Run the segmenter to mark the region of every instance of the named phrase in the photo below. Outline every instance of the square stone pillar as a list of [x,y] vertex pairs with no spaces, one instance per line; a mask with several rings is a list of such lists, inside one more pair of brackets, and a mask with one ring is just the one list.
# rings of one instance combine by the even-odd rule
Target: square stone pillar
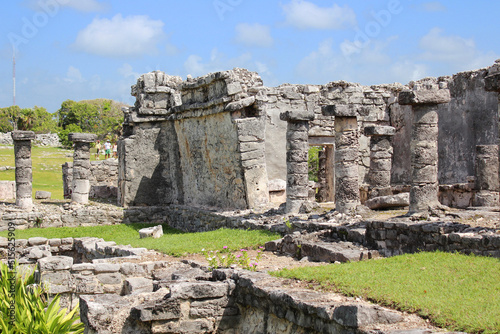
[[399,105],[411,105],[413,114],[413,124],[411,140],[411,181],[409,214],[413,214],[430,210],[441,206],[438,199],[438,192],[439,188],[438,177],[438,105],[450,102],[450,93],[448,89],[438,89],[437,84],[434,90],[428,87],[424,89],[400,92],[399,97]]
[[74,149],[73,174],[72,189],[71,200],[76,203],[83,204],[87,204],[90,190],[90,182],[89,178],[90,174],[90,144],[96,141],[98,135],[87,133],[70,133],[68,137],[70,141],[73,141],[75,146]]
[[15,161],[16,197],[16,205],[25,209],[29,209],[33,206],[32,195],[32,171],[31,148],[31,141],[36,138],[34,132],[30,131],[13,131],[11,134],[14,144]]
[[308,153],[309,145],[308,141],[309,121],[314,120],[314,113],[306,110],[303,111],[296,110],[284,112],[280,114],[280,119],[288,122],[287,123],[286,143],[287,151],[286,157],[287,169],[286,208],[286,214],[292,214],[299,213],[301,207],[304,202],[308,200]]
[[318,182],[320,184],[318,193],[316,197],[318,202],[330,202],[334,201],[334,149],[333,145],[325,145],[322,151],[319,152],[318,159],[319,163]]
[[347,105],[330,105],[323,107],[322,113],[326,116],[334,116],[335,138],[335,195],[336,211],[343,213],[353,213],[360,204],[359,179],[359,135],[357,119],[357,111]]
[[474,199],[474,206],[491,207],[498,207],[500,199],[499,194],[499,163],[498,159],[499,149],[498,145],[478,145],[476,148],[476,165],[475,187],[476,191]]
[[367,126],[364,130],[365,135],[370,137],[370,168],[368,174],[370,189],[369,193],[371,198],[375,197],[392,195],[391,182],[392,157],[393,155],[392,138],[395,133],[395,128],[391,126]]

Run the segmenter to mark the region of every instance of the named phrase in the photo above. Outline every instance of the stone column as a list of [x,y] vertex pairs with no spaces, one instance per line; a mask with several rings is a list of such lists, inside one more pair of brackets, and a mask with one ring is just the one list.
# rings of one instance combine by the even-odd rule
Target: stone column
[[[494,65],[489,68],[488,73],[485,79],[485,90],[500,93],[500,63],[500,59],[496,60]],[[500,94],[498,96],[498,112],[497,116],[498,128],[498,136],[497,145],[500,145]],[[499,152],[498,159],[500,164],[500,147],[498,151]],[[500,178],[500,168],[499,170],[499,180]]]
[[323,107],[323,115],[335,117],[334,125],[335,129],[335,195],[336,211],[343,213],[349,213],[355,211],[360,204],[359,181],[359,135],[356,110],[346,105],[331,105]]
[[320,151],[319,160],[319,170],[318,181],[320,184],[320,188],[317,195],[318,202],[330,202],[334,201],[334,174],[333,170],[334,162],[334,150],[333,145],[326,145],[323,151]]
[[494,207],[498,207],[500,199],[499,194],[499,176],[498,145],[478,145],[476,148],[476,169],[475,186],[476,192],[474,200],[474,206]]
[[74,142],[74,150],[73,175],[71,201],[77,203],[84,204],[88,203],[90,188],[90,182],[89,178],[90,174],[90,143],[95,142],[98,135],[86,133],[69,133],[69,140]]
[[391,140],[395,133],[395,128],[390,126],[367,126],[364,130],[365,135],[370,137],[370,167],[368,175],[370,187],[370,198],[374,197],[392,195],[391,182],[391,175],[392,163],[393,149]]
[[32,171],[31,148],[31,140],[35,139],[35,134],[31,131],[13,131],[11,134],[14,144],[15,159],[16,199],[16,205],[22,208],[29,209],[33,206],[32,196]]
[[303,111],[294,110],[285,112],[280,114],[280,119],[287,121],[287,131],[286,135],[287,143],[287,153],[286,158],[287,166],[286,213],[298,213],[303,203],[308,200],[308,153],[309,145],[308,141],[309,121],[314,120],[314,113],[305,110]]
[[438,105],[450,102],[450,93],[448,89],[438,89],[436,84],[436,89],[426,89],[400,92],[399,97],[399,105],[411,105],[413,114],[413,124],[411,142],[411,182],[409,214],[427,211],[440,205],[438,198],[438,192],[439,188],[438,177]]

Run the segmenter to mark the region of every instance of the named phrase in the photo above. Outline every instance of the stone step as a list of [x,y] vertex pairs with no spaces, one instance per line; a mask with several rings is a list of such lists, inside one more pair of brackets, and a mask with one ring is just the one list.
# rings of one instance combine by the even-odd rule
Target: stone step
[[[268,242],[265,246],[266,251],[270,251],[295,257],[301,259],[306,257],[308,261],[317,262],[325,262],[332,263],[339,262],[343,263],[370,259],[380,257],[379,251],[368,249],[357,243],[346,241],[341,241],[337,239],[328,239],[323,231],[317,233],[306,234],[296,233],[287,235],[281,239]],[[361,236],[365,230],[354,231]]]

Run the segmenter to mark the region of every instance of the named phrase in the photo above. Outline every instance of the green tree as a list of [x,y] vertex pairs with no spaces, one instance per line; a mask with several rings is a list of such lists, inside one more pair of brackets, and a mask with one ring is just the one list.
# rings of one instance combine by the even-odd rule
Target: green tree
[[11,107],[1,108],[0,111],[0,131],[3,132],[9,132],[15,130],[17,130],[17,126],[18,120],[21,114],[21,108],[18,106],[9,106]]
[[32,108],[35,116],[35,118],[31,130],[37,133],[45,133],[56,132],[58,131],[57,124],[56,119],[55,121],[56,114],[49,113],[45,108],[36,106]]
[[70,100],[64,101],[57,113],[58,119],[58,125],[65,131],[69,125],[76,125],[84,132],[94,133],[98,135],[101,140],[108,136],[116,138],[121,134],[121,128],[123,121],[123,114],[121,110],[122,104],[110,100],[102,99],[88,100],[77,102]]
[[72,144],[72,143],[68,138],[69,133],[80,133],[84,132],[78,125],[74,124],[69,124],[66,128],[61,130],[58,132],[58,136],[62,146],[66,148],[71,148]]

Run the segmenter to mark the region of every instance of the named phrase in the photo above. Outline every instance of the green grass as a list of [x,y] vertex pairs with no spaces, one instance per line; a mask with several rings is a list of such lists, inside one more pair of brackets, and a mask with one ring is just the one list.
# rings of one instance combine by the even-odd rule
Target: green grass
[[316,282],[324,288],[352,296],[361,296],[378,303],[404,311],[415,312],[424,317],[428,317],[435,325],[457,331],[464,331],[474,333],[500,333],[500,263],[499,259],[448,253],[437,252],[397,256],[385,259],[344,264],[286,270],[271,273],[276,276]]
[[[201,253],[201,249],[212,250],[222,250],[223,246],[227,246],[231,249],[250,248],[254,248],[263,244],[268,241],[277,239],[280,236],[266,231],[244,230],[220,229],[215,231],[192,233],[184,233],[164,225],[163,228],[164,233],[163,237],[157,239],[149,238],[140,239],[138,230],[145,227],[155,226],[156,224],[121,224],[113,225],[70,228],[68,227],[52,228],[36,228],[16,231],[16,239],[26,239],[32,237],[61,238],[68,237],[97,237],[102,238],[107,241],[114,241],[120,245],[130,245],[134,247],[143,247],[156,250],[174,256],[179,256],[190,253]],[[0,236],[6,237],[8,232],[2,231]]]
[[[69,150],[60,148],[48,147],[38,147],[32,146],[32,153],[33,179],[33,199],[37,190],[48,191],[52,193],[52,199],[59,200],[64,200],[62,174],[62,170],[61,166],[66,162],[73,162],[73,150]],[[14,151],[14,146],[3,146],[4,148],[0,148],[0,166],[15,166]],[[0,180],[9,181],[15,181],[15,170],[9,170],[7,171],[0,171]],[[91,148],[91,160],[95,161],[95,149]]]

